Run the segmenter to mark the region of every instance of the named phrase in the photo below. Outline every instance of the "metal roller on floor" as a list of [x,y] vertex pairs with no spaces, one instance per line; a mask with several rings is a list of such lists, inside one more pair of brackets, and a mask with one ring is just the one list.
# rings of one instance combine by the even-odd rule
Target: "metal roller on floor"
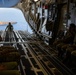
[[[53,56],[57,53],[50,48],[47,48],[47,46],[43,47],[45,46],[41,45],[42,43],[42,41],[34,36],[30,36],[30,34],[23,31],[14,31],[13,34],[14,41],[13,39],[11,42],[6,39],[6,41],[0,42],[1,43],[3,43],[3,45],[9,45],[13,46],[18,49],[21,56],[20,55],[20,60],[19,67],[18,65],[21,75],[75,75],[74,73],[63,64],[55,57]],[[7,38],[7,36],[8,36],[6,32],[6,36],[7,35],[5,38]],[[49,51],[50,50],[52,51]]]

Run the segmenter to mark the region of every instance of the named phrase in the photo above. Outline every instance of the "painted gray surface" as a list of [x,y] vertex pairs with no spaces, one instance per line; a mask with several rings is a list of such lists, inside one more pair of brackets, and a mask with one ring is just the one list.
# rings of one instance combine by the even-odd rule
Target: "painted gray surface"
[[21,0],[0,0],[0,7],[9,7],[14,6]]

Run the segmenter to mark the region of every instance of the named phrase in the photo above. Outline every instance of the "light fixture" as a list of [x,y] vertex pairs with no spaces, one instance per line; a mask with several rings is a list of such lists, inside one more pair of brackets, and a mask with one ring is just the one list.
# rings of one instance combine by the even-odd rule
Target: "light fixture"
[[39,0],[34,0],[34,2],[37,2]]

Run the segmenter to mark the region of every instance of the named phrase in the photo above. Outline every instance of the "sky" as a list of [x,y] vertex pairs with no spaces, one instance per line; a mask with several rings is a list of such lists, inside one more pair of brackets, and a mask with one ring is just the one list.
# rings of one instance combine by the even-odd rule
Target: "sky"
[[[16,24],[12,24],[14,28],[14,30],[21,30],[25,31],[25,30],[31,33],[32,33],[32,31],[27,22],[26,19],[25,19],[23,14],[22,11],[16,8],[0,8],[0,22],[18,22]],[[5,30],[5,29],[7,25],[8,24],[3,24],[5,25],[0,25],[0,30]]]

